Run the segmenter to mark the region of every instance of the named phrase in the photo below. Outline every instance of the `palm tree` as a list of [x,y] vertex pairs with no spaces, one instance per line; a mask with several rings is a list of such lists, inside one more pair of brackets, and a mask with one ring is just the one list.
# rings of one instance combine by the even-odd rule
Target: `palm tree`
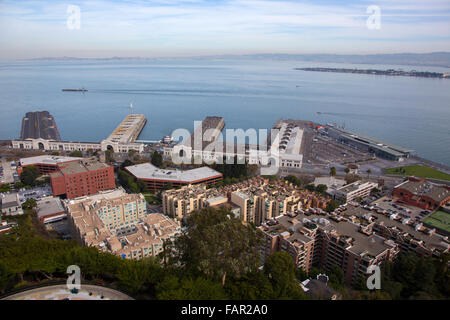
[[330,168],[330,174],[331,176],[335,176],[336,174],[336,169],[334,166]]
[[366,171],[368,176],[368,180],[369,178],[371,173],[371,169],[367,169],[367,171]]

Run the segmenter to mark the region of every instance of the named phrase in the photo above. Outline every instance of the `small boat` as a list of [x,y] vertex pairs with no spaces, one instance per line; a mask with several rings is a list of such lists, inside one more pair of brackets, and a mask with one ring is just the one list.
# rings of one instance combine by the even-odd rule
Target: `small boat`
[[62,89],[63,92],[87,92],[88,90],[84,88],[80,88],[82,89]]

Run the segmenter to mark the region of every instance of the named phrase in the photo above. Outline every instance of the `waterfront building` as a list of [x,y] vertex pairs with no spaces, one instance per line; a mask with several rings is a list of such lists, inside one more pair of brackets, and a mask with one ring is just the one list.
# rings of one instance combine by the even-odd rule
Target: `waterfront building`
[[52,190],[54,196],[61,196],[70,199],[82,196],[94,194],[103,190],[114,189],[115,185],[114,170],[112,166],[98,161],[94,158],[79,160],[75,161],[60,163],[57,164],[57,170],[49,174]]
[[341,128],[328,124],[327,123],[326,130],[329,137],[340,143],[345,144],[355,149],[365,151],[384,159],[395,161],[401,161],[408,157],[412,154],[413,150],[391,144],[369,137]]
[[393,193],[393,197],[411,205],[432,211],[444,206],[450,202],[450,186],[435,184],[430,182],[425,179],[419,179],[411,176],[408,180],[394,187]]
[[181,232],[180,223],[161,214],[157,213],[147,214],[145,198],[142,194],[128,194],[122,189],[116,189],[89,196],[67,201],[66,205],[69,218],[69,224],[74,238],[82,245],[95,247],[104,252],[108,252],[129,259],[140,259],[161,253],[163,249],[163,242],[173,239]]
[[223,179],[223,175],[219,172],[208,167],[203,167],[187,170],[179,170],[175,169],[171,170],[158,168],[150,163],[143,163],[141,164],[125,167],[126,170],[138,180],[144,182],[147,186],[149,191],[156,192],[170,186],[174,188],[186,185],[203,183],[212,184],[219,182]]
[[[183,158],[188,162],[201,163],[203,162],[209,164],[221,162],[225,159],[237,159],[248,164],[267,165],[274,160],[277,167],[294,169],[301,168],[303,156],[300,151],[303,135],[303,130],[297,125],[286,120],[278,121],[274,126],[275,134],[269,139],[255,143],[248,137],[250,141],[248,144],[241,141],[234,142],[234,135],[232,141],[226,141],[227,136],[223,139],[219,139],[221,131],[225,124],[221,117],[206,117],[203,121],[201,126],[197,127],[188,139],[174,146],[165,146],[163,154],[166,159],[174,160]],[[244,134],[250,134],[248,131]],[[259,134],[255,131],[255,135]],[[255,136],[256,139],[261,138]]]
[[30,139],[38,139],[40,138],[48,140],[59,141],[61,140],[59,132],[55,121],[52,115],[47,111],[37,111],[35,112],[27,112],[25,116],[22,120],[22,124],[20,138],[21,140]]
[[140,153],[144,152],[144,144],[136,142],[137,138],[145,125],[147,120],[143,114],[131,114],[126,117],[112,133],[105,139],[99,142],[88,142],[66,141],[61,141],[53,139],[46,139],[41,137],[37,138],[30,138],[15,140],[12,141],[12,146],[14,149],[35,150],[58,151],[75,151],[102,150],[100,151],[112,150],[115,152],[127,152],[131,150],[134,150]]

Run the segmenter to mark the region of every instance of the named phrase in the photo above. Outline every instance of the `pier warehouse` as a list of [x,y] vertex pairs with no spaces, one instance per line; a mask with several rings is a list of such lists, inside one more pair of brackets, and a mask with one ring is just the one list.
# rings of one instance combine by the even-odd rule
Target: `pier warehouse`
[[149,191],[155,192],[164,188],[170,185],[174,188],[185,185],[202,183],[211,184],[221,181],[223,177],[222,173],[216,171],[208,167],[204,167],[188,170],[172,170],[160,169],[149,163],[135,165],[124,168],[138,180],[143,181],[147,186]]
[[22,138],[19,140],[12,140],[12,147],[15,149],[36,150],[59,151],[72,151],[101,150],[101,151],[112,150],[115,152],[127,152],[131,150],[134,150],[140,153],[144,152],[144,144],[135,141],[144,127],[147,121],[143,114],[129,114],[106,139],[99,142],[87,142],[61,141],[53,139],[40,137],[38,138]]
[[409,157],[413,151],[409,149],[394,145],[386,143],[376,139],[358,134],[341,128],[336,127],[332,125],[327,125],[326,130],[330,138],[332,138],[339,142],[346,144],[353,148],[371,153],[380,158],[395,161],[401,161],[404,159]]

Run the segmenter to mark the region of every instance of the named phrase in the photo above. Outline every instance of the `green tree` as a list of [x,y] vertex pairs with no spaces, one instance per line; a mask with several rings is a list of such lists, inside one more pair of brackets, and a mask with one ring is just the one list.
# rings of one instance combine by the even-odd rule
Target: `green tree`
[[37,203],[35,199],[30,199],[26,200],[22,205],[22,207],[25,211],[25,209],[32,209],[36,207],[37,207]]
[[11,188],[9,184],[1,184],[0,187],[0,192],[7,192],[11,191]]
[[28,167],[24,167],[20,177],[21,182],[25,185],[32,186],[36,185],[35,184],[36,179],[40,176],[39,175],[38,171],[35,166],[26,166]]
[[350,168],[346,167],[344,171],[345,171],[346,175],[347,174],[350,172]]
[[329,201],[326,207],[326,211],[330,213],[331,212],[332,212],[339,207],[339,201],[338,203],[335,199]]
[[370,177],[371,171],[372,173],[371,169],[367,169],[366,171],[367,175],[368,180]]
[[151,162],[154,166],[158,167],[162,167],[163,163],[162,155],[157,151],[156,150],[152,153],[151,158]]
[[334,166],[330,168],[330,174],[331,176],[335,176],[336,174],[336,169]]
[[187,220],[185,232],[181,236],[177,238],[175,242],[177,258],[177,263],[184,269],[197,275],[202,274],[208,279],[226,282],[226,277],[231,277],[238,278],[251,271],[257,268],[259,261],[259,246],[261,242],[261,235],[260,231],[251,226],[246,226],[228,210],[223,208],[217,210],[213,208],[205,208],[190,215]]
[[323,184],[318,184],[320,185],[317,185],[315,189],[316,191],[317,192],[321,194],[324,194],[327,190],[327,186]]
[[14,186],[15,189],[18,190],[24,187],[24,184],[21,182],[19,181],[15,183]]
[[295,268],[292,257],[287,252],[280,251],[273,254],[267,258],[264,264],[264,272],[269,278],[272,283],[274,292],[276,298],[286,299],[291,297],[299,299],[304,298],[304,294],[295,280]]

